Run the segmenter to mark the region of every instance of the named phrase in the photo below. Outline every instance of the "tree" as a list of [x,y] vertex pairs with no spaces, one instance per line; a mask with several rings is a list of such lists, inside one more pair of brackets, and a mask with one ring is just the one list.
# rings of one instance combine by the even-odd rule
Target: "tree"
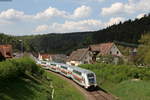
[[148,33],[149,34],[142,35],[141,39],[139,40],[140,44],[140,46],[138,48],[138,54],[136,58],[136,62],[141,64],[142,63],[149,65],[150,63],[150,34]]
[[146,54],[144,58],[144,63],[149,66],[150,66],[150,51],[149,49],[147,53],[146,51]]

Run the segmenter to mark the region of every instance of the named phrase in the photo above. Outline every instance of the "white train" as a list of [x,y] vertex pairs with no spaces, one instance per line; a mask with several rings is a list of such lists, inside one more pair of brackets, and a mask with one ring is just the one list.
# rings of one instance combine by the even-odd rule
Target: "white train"
[[94,72],[78,67],[74,66],[72,66],[65,64],[52,62],[44,61],[37,61],[37,64],[39,64],[43,66],[44,68],[58,73],[67,77],[71,79],[80,85],[87,89],[92,87],[96,87],[97,86],[96,81],[96,76]]

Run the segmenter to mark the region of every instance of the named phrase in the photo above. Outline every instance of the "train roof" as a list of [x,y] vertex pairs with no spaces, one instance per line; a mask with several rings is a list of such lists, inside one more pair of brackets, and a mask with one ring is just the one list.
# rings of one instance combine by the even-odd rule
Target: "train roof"
[[78,67],[74,66],[73,68],[75,69],[73,70],[77,70],[84,73],[94,73],[92,71]]
[[53,64],[57,64],[71,68],[74,70],[81,71],[79,72],[86,73],[94,73],[92,71],[85,69],[75,66],[68,65],[63,63],[51,62],[49,63]]
[[75,66],[68,65],[66,64],[62,64],[68,67],[70,67],[74,70],[81,71],[79,72],[86,73],[94,73],[92,71],[85,69]]

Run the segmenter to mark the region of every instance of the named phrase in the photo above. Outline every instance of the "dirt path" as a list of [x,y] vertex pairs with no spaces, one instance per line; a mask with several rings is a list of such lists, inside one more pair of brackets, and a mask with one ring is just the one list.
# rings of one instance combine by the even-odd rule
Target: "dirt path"
[[76,83],[69,79],[59,74],[49,71],[47,72],[49,72],[56,75],[57,76],[63,79],[64,80],[68,81],[70,83],[74,86],[85,96],[86,100],[116,100],[116,98],[110,94],[103,90],[99,88],[97,90],[89,91],[86,90],[80,86],[76,84]]

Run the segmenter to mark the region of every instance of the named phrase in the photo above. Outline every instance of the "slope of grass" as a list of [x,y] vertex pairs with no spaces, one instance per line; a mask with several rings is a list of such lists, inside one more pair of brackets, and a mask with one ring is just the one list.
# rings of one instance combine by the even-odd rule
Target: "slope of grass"
[[85,100],[83,95],[72,85],[64,80],[63,80],[57,76],[54,75],[46,72],[39,66],[37,66],[33,60],[27,57],[22,57],[24,58],[17,59],[13,59],[2,62],[0,62],[0,100],[52,100],[52,92],[53,88],[55,89],[54,100]]
[[51,98],[51,91],[52,89],[46,84],[46,80],[41,83],[42,82],[38,82],[42,80],[40,80],[32,76],[25,75],[25,76],[18,78],[12,79],[1,81],[0,82],[0,100],[51,100],[47,98]]
[[103,84],[102,87],[108,90],[112,93],[120,98],[120,100],[150,100],[150,94],[149,96],[150,92],[150,81],[143,81],[141,80],[137,81],[127,80],[129,81],[124,81],[120,83],[116,84],[106,83],[108,84]]
[[49,85],[50,81],[45,78],[44,74],[44,70],[40,68],[40,67],[36,65],[34,61],[28,57],[22,57],[24,58],[17,59],[13,59],[2,62],[0,62],[0,100],[49,100],[51,99],[51,95],[52,89]]
[[64,80],[57,76],[51,73],[47,73],[47,74],[52,80],[55,91],[54,98],[54,100],[85,100],[85,98],[73,85],[69,83],[65,80]]
[[[87,64],[85,65],[81,65],[81,67],[88,69],[96,73],[97,78],[97,82],[99,86],[107,91],[112,93],[120,98],[120,100],[150,100],[150,80],[150,68],[137,68],[136,66],[120,65],[102,64]],[[137,79],[140,81],[133,81],[133,79]]]

